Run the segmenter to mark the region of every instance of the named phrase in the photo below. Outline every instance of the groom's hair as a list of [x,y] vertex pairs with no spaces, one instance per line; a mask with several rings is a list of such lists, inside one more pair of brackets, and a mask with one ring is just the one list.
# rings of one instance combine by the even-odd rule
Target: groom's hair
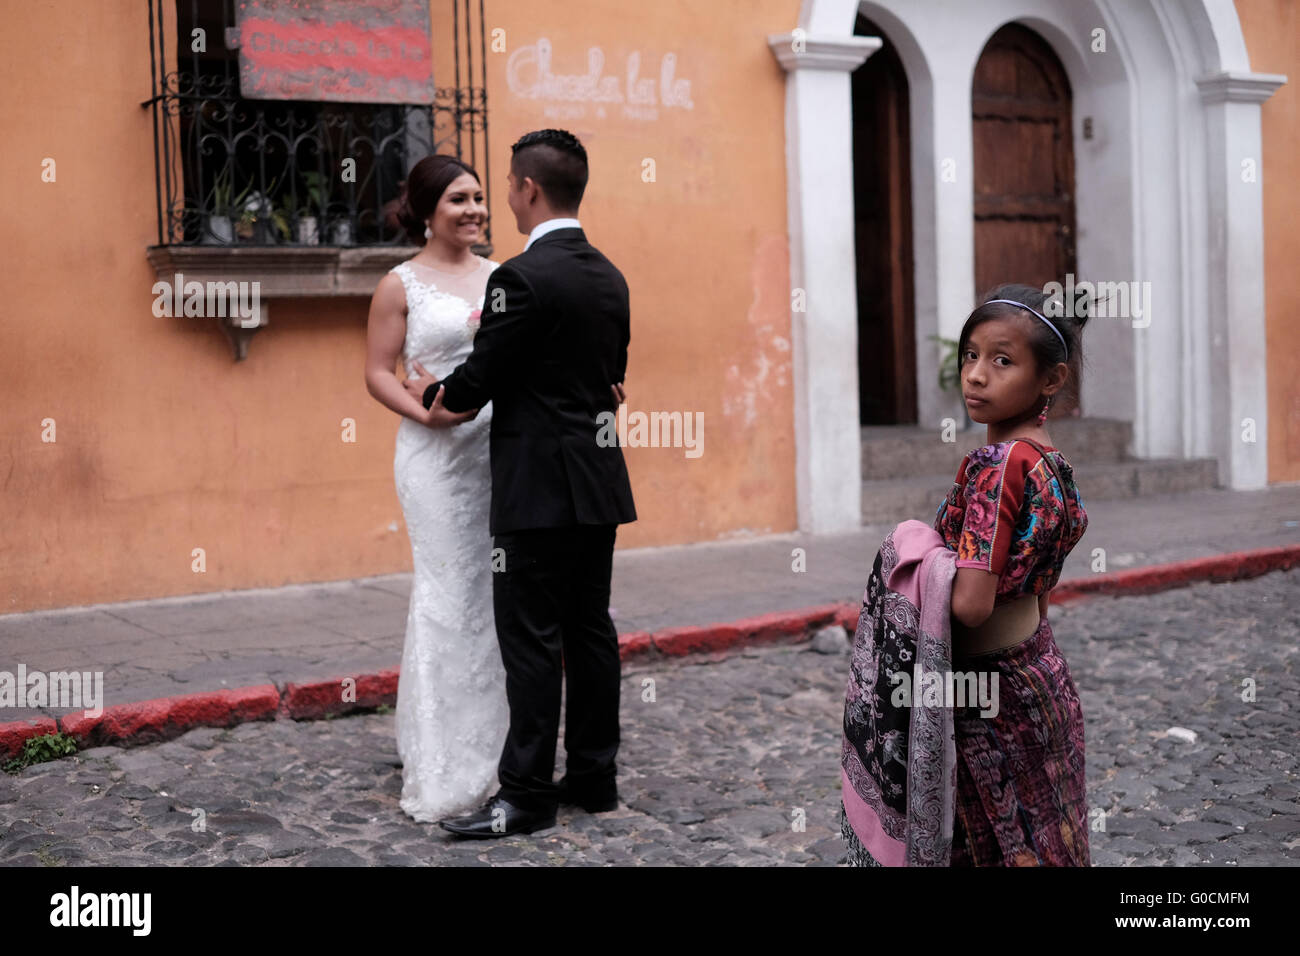
[[566,130],[545,129],[524,134],[512,147],[511,170],[519,182],[528,177],[538,184],[551,207],[558,212],[577,212],[588,181],[588,163],[585,149],[577,138]]

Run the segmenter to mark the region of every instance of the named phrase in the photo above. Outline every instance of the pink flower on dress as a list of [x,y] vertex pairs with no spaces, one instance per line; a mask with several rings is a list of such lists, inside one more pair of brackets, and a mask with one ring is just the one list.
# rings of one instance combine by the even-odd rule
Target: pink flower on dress
[[467,325],[470,329],[477,330],[480,324],[482,309],[474,309],[470,314],[467,321]]
[[975,489],[966,500],[963,524],[963,532],[958,545],[958,559],[983,560],[987,558],[992,545],[996,516],[996,503],[987,492],[979,487],[980,483],[977,478]]

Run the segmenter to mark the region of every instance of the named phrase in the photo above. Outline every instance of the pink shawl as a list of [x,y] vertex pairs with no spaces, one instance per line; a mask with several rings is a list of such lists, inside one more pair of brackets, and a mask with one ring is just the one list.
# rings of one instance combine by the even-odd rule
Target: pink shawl
[[[866,588],[856,633],[846,698],[842,752],[843,815],[840,823],[854,863],[889,866],[948,866],[951,847],[955,796],[956,761],[952,706],[922,705],[920,673],[945,675],[951,672],[950,606],[956,559],[935,530],[918,520],[900,523],[883,541]],[[900,692],[903,686],[916,690],[912,695]]]

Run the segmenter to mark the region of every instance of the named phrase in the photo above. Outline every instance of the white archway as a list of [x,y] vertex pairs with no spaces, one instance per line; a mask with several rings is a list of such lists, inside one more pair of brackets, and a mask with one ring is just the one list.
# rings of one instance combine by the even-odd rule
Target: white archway
[[[803,0],[797,32],[768,38],[772,50],[788,72],[786,121],[792,285],[805,291],[808,313],[792,315],[800,529],[812,532],[856,528],[860,512],[853,225],[842,196],[852,196],[850,74],[875,48],[852,33],[859,8],[887,33],[903,61],[911,91],[916,341],[934,332],[954,338],[972,304],[974,272],[970,90],[975,64],[989,36],[1007,22],[1020,22],[1041,34],[1057,52],[1073,86],[1078,262],[1089,279],[1151,283],[1150,317],[1093,320],[1085,336],[1084,398],[1089,414],[1133,420],[1135,453],[1144,457],[1214,456],[1220,463],[1220,481],[1236,489],[1267,484],[1262,219],[1259,181],[1242,181],[1243,161],[1260,162],[1259,105],[1287,78],[1252,72],[1232,0],[989,0],[974,5],[930,0]],[[919,420],[937,428],[944,415],[961,416],[955,399],[936,390],[936,353],[917,347]],[[1255,422],[1259,441],[1242,442],[1238,429],[1247,417]]]

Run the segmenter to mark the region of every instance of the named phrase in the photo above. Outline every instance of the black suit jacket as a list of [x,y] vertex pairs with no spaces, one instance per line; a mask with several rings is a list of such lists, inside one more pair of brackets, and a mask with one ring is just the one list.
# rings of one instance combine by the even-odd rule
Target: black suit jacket
[[[444,407],[457,413],[493,402],[490,436],[491,488],[490,533],[594,524],[619,524],[637,520],[621,446],[597,444],[598,413],[618,411],[610,385],[624,380],[630,331],[628,286],[618,269],[588,242],[581,228],[561,228],[541,236],[523,253],[501,264],[489,277],[479,329],[470,356],[442,381]],[[422,397],[425,408],[431,407],[437,387],[430,386]]]

